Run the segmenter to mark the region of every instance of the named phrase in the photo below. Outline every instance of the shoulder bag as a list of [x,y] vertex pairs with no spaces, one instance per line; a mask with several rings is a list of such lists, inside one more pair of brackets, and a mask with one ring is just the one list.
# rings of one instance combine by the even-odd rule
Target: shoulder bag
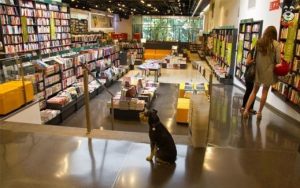
[[290,65],[287,61],[282,58],[280,63],[279,64],[275,64],[274,69],[274,73],[278,76],[284,76],[288,74],[290,70]]
[[[245,81],[248,82],[254,82],[255,78],[256,68],[256,63],[255,61],[253,62],[249,65],[248,64],[245,72]],[[256,48],[253,48],[249,53],[251,54],[252,58],[252,59],[256,60]]]

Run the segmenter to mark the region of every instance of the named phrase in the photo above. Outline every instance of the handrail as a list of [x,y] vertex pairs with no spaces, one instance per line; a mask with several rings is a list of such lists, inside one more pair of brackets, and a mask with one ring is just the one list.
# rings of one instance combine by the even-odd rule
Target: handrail
[[104,90],[105,89],[107,93],[109,93],[111,97],[114,97],[114,94],[104,85],[95,77],[85,64],[82,63],[81,66],[86,69],[89,75],[90,75],[95,79],[97,83],[101,85],[103,88],[104,86]]
[[106,92],[111,96],[111,113],[112,130],[114,130],[114,107],[113,102],[114,94],[104,85],[95,77],[85,64],[81,63],[81,65],[84,69],[84,79],[85,97],[85,102],[86,114],[87,130],[87,134],[90,134],[91,132],[90,118],[89,103],[89,96],[87,90],[88,86],[88,81],[87,74],[91,75],[98,84],[103,87]]

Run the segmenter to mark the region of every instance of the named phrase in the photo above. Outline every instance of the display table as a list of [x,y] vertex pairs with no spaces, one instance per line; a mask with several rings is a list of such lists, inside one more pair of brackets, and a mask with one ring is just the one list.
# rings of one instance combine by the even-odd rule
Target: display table
[[170,54],[168,57],[167,55],[161,63],[162,68],[173,69],[186,69],[187,67],[187,59],[183,57],[179,56],[172,56],[174,55],[170,56]]
[[191,95],[194,94],[201,92],[203,92],[207,91],[208,87],[208,83],[198,83],[200,84],[192,83],[180,83],[179,88],[179,98],[190,98]]
[[147,71],[151,72],[152,71],[155,73],[154,76],[155,74],[154,78],[154,82],[158,82],[158,78],[161,73],[160,68],[159,62],[160,63],[162,62],[159,60],[146,60],[144,64],[138,66],[138,69],[142,70],[143,72],[144,70],[144,74],[147,75]]
[[178,98],[177,109],[176,118],[176,122],[179,123],[184,123],[188,124],[189,122],[189,117],[190,103],[190,99],[182,98]]

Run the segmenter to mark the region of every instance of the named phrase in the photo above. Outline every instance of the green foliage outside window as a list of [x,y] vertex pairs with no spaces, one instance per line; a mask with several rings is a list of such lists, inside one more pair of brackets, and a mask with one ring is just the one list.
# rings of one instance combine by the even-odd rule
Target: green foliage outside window
[[141,23],[136,23],[138,22],[133,23],[133,32],[138,32],[142,31],[142,36],[148,40],[146,41],[171,41],[190,42],[195,41],[200,29],[201,24],[199,18],[181,17],[158,16],[142,16]]

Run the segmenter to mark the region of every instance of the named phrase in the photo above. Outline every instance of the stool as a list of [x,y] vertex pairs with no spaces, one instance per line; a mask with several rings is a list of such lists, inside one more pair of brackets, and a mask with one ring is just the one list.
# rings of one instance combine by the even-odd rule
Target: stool
[[179,123],[187,123],[188,125],[189,121],[189,117],[190,103],[190,99],[182,98],[178,98],[177,109],[176,118],[176,122]]

